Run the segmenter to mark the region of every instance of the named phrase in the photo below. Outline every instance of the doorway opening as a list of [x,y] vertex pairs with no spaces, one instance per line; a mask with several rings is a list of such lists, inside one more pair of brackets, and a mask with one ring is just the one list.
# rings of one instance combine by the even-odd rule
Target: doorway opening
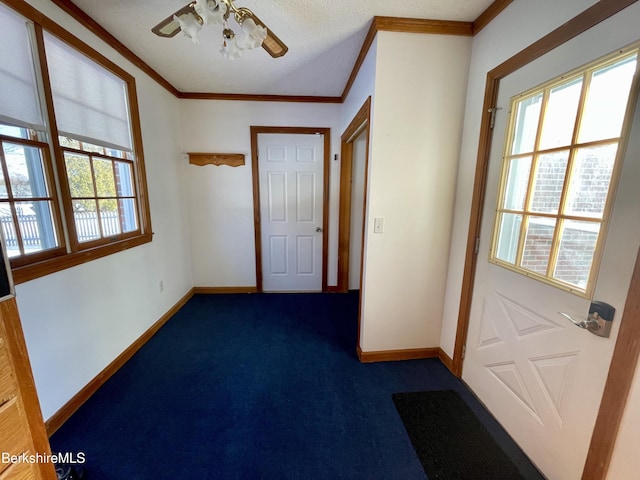
[[[338,255],[337,291],[342,293],[352,290],[361,291],[362,285],[364,245],[366,218],[366,206],[367,193],[371,96],[364,103],[349,125],[341,136],[340,195],[339,206]],[[361,309],[362,301],[360,298],[360,307],[358,315],[358,346],[360,343]]]
[[[369,96],[341,137],[340,201],[339,216],[338,251],[338,272],[337,291],[346,292],[350,289],[360,289],[362,280],[362,256],[364,249],[364,231],[367,193],[370,110],[371,99]],[[359,277],[356,283],[352,270],[356,268]],[[354,254],[360,256],[354,263]],[[360,245],[353,245],[358,241]]]

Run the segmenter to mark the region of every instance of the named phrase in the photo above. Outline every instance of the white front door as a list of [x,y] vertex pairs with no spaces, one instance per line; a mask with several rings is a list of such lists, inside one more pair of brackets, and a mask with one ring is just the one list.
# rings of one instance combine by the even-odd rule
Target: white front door
[[323,207],[324,140],[321,134],[258,134],[258,157],[259,167],[261,242],[263,286],[264,291],[322,291]]
[[496,202],[510,97],[563,73],[567,66],[554,54],[547,65],[545,57],[502,80],[500,86],[499,109],[495,124],[481,236],[462,378],[549,480],[575,480],[581,476],[613,351],[640,237],[640,216],[637,209],[640,201],[637,185],[640,180],[640,169],[637,160],[640,149],[640,108],[637,109],[633,132],[624,164],[593,298],[613,305],[617,309],[610,338],[601,338],[575,326],[558,313],[563,311],[578,320],[586,319],[591,300],[531,278],[487,261],[496,213]]

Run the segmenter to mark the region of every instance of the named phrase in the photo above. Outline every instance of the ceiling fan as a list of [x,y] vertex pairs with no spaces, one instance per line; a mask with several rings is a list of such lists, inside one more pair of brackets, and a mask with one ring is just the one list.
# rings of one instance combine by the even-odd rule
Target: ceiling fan
[[[260,46],[275,58],[283,56],[288,51],[288,47],[250,10],[244,7],[236,7],[233,0],[195,0],[186,5],[153,27],[152,32],[159,36],[168,38],[173,37],[180,31],[195,43],[199,43],[197,36],[204,25],[222,25],[223,45],[220,52],[224,57],[232,59],[239,57],[244,50],[256,48]],[[242,39],[238,39],[235,33],[228,25],[228,20],[232,15],[244,34]]]

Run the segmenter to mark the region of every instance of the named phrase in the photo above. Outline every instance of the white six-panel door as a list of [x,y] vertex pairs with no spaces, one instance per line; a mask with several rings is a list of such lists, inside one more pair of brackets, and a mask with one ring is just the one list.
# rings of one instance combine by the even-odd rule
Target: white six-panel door
[[323,202],[324,140],[321,134],[258,134],[258,160],[259,168],[261,240],[263,291],[321,291],[322,287],[323,217]]
[[526,67],[501,81],[498,114],[495,123],[478,259],[462,378],[541,470],[551,480],[577,480],[581,476],[601,398],[638,246],[640,215],[631,214],[640,202],[637,186],[640,176],[636,155],[640,150],[640,119],[637,113],[608,234],[594,298],[612,304],[617,309],[611,338],[600,338],[571,324],[557,312],[565,312],[580,320],[586,319],[590,300],[561,290],[488,262],[487,257],[493,226],[509,98],[563,72],[564,64],[556,61],[555,69],[541,76],[542,62]]

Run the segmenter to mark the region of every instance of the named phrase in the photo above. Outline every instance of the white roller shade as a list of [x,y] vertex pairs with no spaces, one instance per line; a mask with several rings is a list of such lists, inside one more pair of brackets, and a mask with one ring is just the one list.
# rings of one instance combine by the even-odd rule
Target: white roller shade
[[128,105],[127,86],[124,81],[80,52],[69,46],[50,34],[45,34],[45,46],[52,91],[56,121],[60,134],[91,143],[131,151],[132,147]]
[[34,68],[33,54],[31,46],[30,32],[26,20],[0,3],[0,122],[6,123],[17,126],[41,130],[45,129],[39,98]]

